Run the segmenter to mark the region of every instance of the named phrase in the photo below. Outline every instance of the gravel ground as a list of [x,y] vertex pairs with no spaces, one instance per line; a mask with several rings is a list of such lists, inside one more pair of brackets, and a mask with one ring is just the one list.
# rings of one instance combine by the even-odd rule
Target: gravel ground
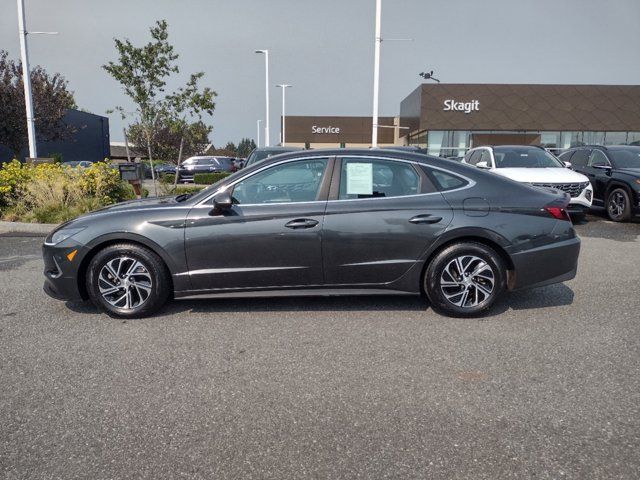
[[577,228],[584,242],[578,277],[568,283],[510,294],[484,319],[460,320],[437,316],[420,297],[383,297],[202,300],[174,302],[157,317],[127,322],[106,317],[87,304],[64,304],[42,294],[41,238],[1,236],[0,246],[0,478],[93,478],[440,478],[444,479],[553,478],[637,478],[640,471],[640,224],[617,225],[594,216]]

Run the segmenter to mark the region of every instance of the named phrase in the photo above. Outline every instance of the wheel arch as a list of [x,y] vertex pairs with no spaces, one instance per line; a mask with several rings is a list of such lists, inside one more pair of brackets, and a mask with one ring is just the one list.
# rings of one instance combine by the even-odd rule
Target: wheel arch
[[83,299],[88,299],[89,297],[86,287],[86,277],[89,264],[98,252],[111,245],[119,243],[128,243],[140,246],[146,248],[156,254],[161,260],[168,272],[171,283],[170,288],[172,292],[174,291],[173,276],[175,266],[168,253],[156,243],[143,236],[129,233],[114,233],[101,236],[95,239],[87,245],[88,251],[83,257],[78,268],[77,283],[78,289]]
[[502,259],[507,267],[507,289],[512,289],[515,284],[515,266],[505,247],[511,244],[503,237],[497,233],[481,229],[471,228],[458,231],[453,231],[448,235],[441,237],[440,241],[429,249],[426,255],[424,264],[420,279],[421,288],[424,281],[424,276],[429,266],[435,257],[442,251],[453,244],[467,242],[473,242],[482,244],[494,250]]

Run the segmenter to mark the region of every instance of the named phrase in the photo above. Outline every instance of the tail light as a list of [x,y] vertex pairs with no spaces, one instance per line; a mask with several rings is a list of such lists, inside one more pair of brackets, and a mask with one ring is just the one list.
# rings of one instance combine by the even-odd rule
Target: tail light
[[544,209],[552,216],[558,220],[571,221],[569,215],[565,209],[565,208],[554,206],[546,206]]

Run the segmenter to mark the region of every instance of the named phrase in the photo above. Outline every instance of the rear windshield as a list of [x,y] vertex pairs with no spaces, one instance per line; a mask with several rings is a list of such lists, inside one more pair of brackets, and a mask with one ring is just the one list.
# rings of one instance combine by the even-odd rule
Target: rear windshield
[[564,165],[554,156],[543,149],[537,148],[494,147],[494,155],[497,168],[564,168]]

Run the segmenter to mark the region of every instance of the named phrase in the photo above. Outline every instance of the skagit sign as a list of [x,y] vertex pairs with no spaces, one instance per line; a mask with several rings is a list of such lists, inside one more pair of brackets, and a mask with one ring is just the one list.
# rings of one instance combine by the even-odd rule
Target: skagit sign
[[460,111],[468,114],[474,111],[479,111],[480,109],[479,100],[473,100],[466,102],[459,102],[452,99],[448,99],[443,102],[443,111]]

